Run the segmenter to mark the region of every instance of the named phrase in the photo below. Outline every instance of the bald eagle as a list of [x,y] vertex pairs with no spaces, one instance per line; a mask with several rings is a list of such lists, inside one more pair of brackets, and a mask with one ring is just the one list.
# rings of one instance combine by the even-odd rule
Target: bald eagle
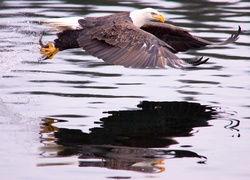
[[126,67],[139,68],[166,68],[167,66],[175,68],[182,68],[194,65],[199,65],[205,63],[208,59],[199,58],[198,60],[183,60],[176,56],[174,53],[186,51],[190,49],[214,45],[225,45],[234,42],[238,39],[242,29],[239,27],[238,31],[234,32],[227,40],[217,43],[211,42],[190,34],[187,30],[170,24],[164,23],[165,19],[164,16],[157,11],[151,8],[147,8],[129,12],[125,12],[99,17],[86,17],[78,20],[79,27],[72,29],[65,29],[57,34],[57,39],[54,40],[54,43],[42,44],[42,35],[39,40],[41,47],[40,53],[43,54],[42,59],[52,59],[57,52],[74,48],[82,48],[91,55],[101,59],[110,64],[121,65]]

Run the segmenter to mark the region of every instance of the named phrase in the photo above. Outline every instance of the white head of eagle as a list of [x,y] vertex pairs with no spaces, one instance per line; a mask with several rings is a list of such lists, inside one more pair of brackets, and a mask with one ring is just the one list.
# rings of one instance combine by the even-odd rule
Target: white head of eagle
[[142,9],[133,11],[130,12],[130,17],[132,20],[134,25],[138,27],[144,26],[143,25],[155,20],[162,22],[166,21],[165,20],[164,16],[156,10],[151,8],[146,8]]

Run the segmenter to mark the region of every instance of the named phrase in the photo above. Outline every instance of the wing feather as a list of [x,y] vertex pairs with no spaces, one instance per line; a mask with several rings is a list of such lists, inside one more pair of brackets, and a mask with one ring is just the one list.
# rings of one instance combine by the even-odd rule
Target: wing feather
[[[199,48],[207,46],[225,45],[231,43],[235,42],[239,37],[240,32],[241,34],[241,29],[239,25],[238,31],[234,32],[229,38],[224,41],[220,42],[213,42],[205,40],[196,36],[192,35],[188,32],[188,30],[169,24],[152,22],[153,23],[149,23],[142,26],[141,29],[154,35],[158,38],[160,39],[171,46],[176,52],[185,51],[195,48]],[[171,50],[170,48],[170,51],[175,52]]]
[[97,19],[90,19],[86,18],[78,21],[82,27],[82,31],[77,39],[80,46],[87,52],[92,55],[104,60],[108,63],[122,65],[126,67],[141,68],[165,68],[168,66],[176,68],[180,68],[190,66],[190,64],[174,55],[171,51],[175,51],[168,44],[158,39],[158,38],[151,34],[134,26],[127,14],[119,16],[109,16],[106,21],[102,18],[100,23]]

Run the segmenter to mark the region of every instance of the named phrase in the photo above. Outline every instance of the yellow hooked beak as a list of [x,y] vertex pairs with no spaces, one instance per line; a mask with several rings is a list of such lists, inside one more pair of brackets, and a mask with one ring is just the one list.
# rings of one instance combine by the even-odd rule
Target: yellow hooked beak
[[152,14],[152,18],[154,18],[154,19],[163,23],[165,22],[165,18],[163,14]]

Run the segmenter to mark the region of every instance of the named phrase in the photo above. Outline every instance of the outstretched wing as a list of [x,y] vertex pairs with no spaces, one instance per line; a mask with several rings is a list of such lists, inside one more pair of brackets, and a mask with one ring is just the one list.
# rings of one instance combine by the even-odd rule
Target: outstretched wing
[[[210,45],[225,45],[234,42],[239,38],[239,33],[240,35],[241,31],[240,25],[238,31],[233,33],[228,39],[222,42],[215,43],[210,41],[205,40],[196,36],[192,35],[186,30],[182,28],[177,27],[173,25],[164,23],[155,23],[151,22],[153,23],[149,23],[142,26],[141,29],[154,35],[158,38],[170,45],[176,52],[183,51],[181,52],[191,49],[204,47]],[[170,48],[171,52],[175,52],[171,50]]]
[[90,54],[103,60],[111,64],[122,65],[126,67],[141,68],[164,68],[168,66],[176,68],[180,68],[190,66],[190,64],[197,65],[202,63],[206,61],[199,60],[194,62],[187,62],[179,58],[175,55],[168,49],[170,49],[174,52],[173,48],[153,35],[134,26],[130,19],[116,19],[111,21],[101,22],[95,19],[90,19],[87,18],[79,20],[79,24],[83,27],[82,31],[77,39],[79,44],[84,50]]

